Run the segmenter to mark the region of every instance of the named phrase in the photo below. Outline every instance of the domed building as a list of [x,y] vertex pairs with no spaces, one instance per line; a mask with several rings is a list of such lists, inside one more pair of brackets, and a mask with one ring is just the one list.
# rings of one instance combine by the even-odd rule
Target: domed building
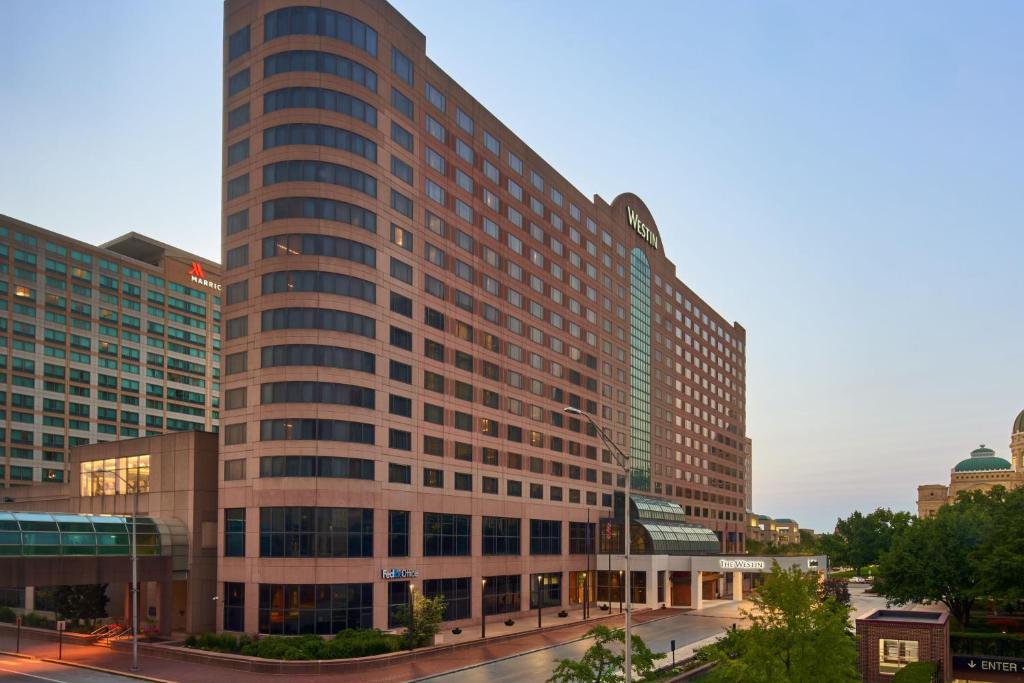
[[969,456],[956,464],[951,471],[950,484],[926,484],[918,487],[918,515],[922,517],[934,515],[941,506],[954,501],[960,492],[976,490],[986,491],[997,485],[1012,489],[1024,484],[1024,410],[1013,421],[1010,444],[1011,460],[997,456],[994,450],[983,445],[971,451]]

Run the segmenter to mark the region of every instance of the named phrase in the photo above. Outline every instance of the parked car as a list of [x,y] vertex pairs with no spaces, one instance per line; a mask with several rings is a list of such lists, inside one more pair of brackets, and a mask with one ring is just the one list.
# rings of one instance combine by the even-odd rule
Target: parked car
[[849,579],[849,583],[856,584],[864,584],[869,583],[868,579],[860,576],[854,576]]

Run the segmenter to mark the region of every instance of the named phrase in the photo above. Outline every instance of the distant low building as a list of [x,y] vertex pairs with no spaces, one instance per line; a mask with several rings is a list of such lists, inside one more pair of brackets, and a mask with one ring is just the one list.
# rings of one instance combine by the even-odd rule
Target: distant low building
[[918,487],[918,517],[934,516],[941,506],[955,501],[958,494],[965,491],[987,491],[998,485],[1010,490],[1024,485],[1024,410],[1015,419],[1011,429],[1010,460],[997,456],[994,450],[983,445],[971,452],[969,457],[957,463],[951,471],[949,485],[939,484],[925,484]]
[[788,518],[780,518],[774,519],[765,515],[748,512],[748,524],[747,539],[753,541],[777,546],[790,545],[798,545],[801,541],[800,526],[795,520]]

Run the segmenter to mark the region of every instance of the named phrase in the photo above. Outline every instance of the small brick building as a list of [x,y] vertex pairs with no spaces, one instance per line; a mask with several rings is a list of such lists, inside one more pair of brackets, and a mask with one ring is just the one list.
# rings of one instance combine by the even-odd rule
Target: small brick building
[[936,612],[884,609],[875,611],[867,616],[856,621],[856,631],[858,638],[858,667],[865,683],[888,682],[897,671],[908,664],[918,661],[931,661],[939,664],[939,680],[948,683],[952,680],[952,660],[949,648],[949,617],[948,613]]

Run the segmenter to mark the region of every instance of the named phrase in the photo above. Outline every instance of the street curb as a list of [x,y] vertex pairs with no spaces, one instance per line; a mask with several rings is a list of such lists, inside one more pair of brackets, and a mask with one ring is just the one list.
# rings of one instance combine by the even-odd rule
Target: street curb
[[[540,647],[506,656],[477,663],[415,679],[411,679],[406,683],[421,683],[452,674],[470,670],[495,663],[508,660],[577,642],[587,639],[586,635],[578,638]],[[671,614],[642,622],[642,624],[652,623],[677,616],[676,614]]]
[[154,683],[176,683],[165,679],[151,677],[136,673],[117,670],[79,663],[67,660],[63,660],[48,658],[40,658],[40,661],[90,670],[127,677]]
[[4,655],[26,659],[35,659],[32,655],[22,653],[6,651],[0,650],[0,655]]

